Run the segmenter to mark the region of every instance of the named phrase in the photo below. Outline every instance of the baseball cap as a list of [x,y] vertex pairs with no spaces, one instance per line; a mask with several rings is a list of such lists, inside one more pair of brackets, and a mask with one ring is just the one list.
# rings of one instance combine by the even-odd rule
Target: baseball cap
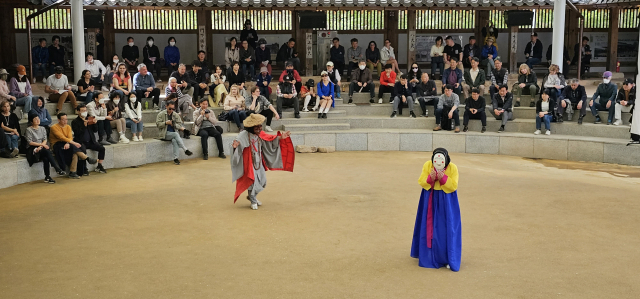
[[19,75],[24,75],[22,76],[26,75],[26,68],[22,65],[18,65],[17,68],[16,68]]
[[603,78],[607,78],[612,77],[612,72],[608,71],[607,71],[603,73]]
[[631,78],[627,78],[623,83],[623,85],[633,84],[635,83],[633,79]]
[[328,61],[326,65],[328,66],[332,66],[333,68],[334,64],[332,61]]
[[538,36],[537,32],[532,32],[531,36],[536,36],[537,37]]

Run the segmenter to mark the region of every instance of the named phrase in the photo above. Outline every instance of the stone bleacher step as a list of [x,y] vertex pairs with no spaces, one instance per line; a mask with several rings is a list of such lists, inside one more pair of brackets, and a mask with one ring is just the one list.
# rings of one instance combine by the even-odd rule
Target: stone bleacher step
[[324,124],[288,124],[284,125],[284,130],[293,132],[310,131],[326,131],[347,130],[351,129],[349,123],[328,123]]

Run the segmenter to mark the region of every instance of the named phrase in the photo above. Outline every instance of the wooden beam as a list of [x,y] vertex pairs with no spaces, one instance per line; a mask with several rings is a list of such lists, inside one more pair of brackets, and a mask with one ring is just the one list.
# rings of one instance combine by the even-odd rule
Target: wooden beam
[[390,40],[391,46],[399,50],[398,37],[398,27],[399,11],[395,10],[385,10],[385,20],[384,25],[386,29],[385,38]]
[[416,10],[407,10],[407,27],[408,31],[407,40],[407,69],[410,69],[412,64],[416,62],[415,50],[416,44]]
[[617,67],[618,58],[618,54],[617,50],[618,46],[618,39],[619,35],[618,32],[619,12],[619,8],[610,8],[609,24],[608,33],[608,45],[607,66],[607,70],[611,71],[615,71]]
[[[207,51],[206,49],[207,54],[206,59],[211,63],[213,62],[214,58],[214,50],[212,38],[213,34],[212,23],[211,11],[203,8],[205,23],[205,33],[208,41],[207,44]],[[220,47],[220,54],[222,54],[224,50],[224,47]],[[211,71],[215,71],[215,67],[214,69]]]
[[0,67],[6,68],[8,70],[10,66],[16,63],[17,61],[16,38],[14,22],[14,16],[13,9],[3,4],[0,8],[2,11],[0,14],[0,49],[3,49],[2,54],[0,57]]
[[113,55],[118,54],[115,49],[114,13],[114,9],[109,9],[104,11],[104,25],[103,34],[105,41],[104,50],[105,60],[105,64],[111,63]]
[[482,35],[482,28],[484,28],[486,23],[489,19],[490,15],[488,10],[479,10],[481,11],[476,11],[475,23],[474,34],[476,38],[478,44],[481,48],[484,44],[484,38]]
[[513,26],[509,28],[509,50],[508,48],[509,56],[509,72],[512,73],[517,73],[518,66],[517,63],[517,50],[518,52],[517,43],[518,43],[517,38],[519,26]]
[[578,13],[571,9],[568,9],[566,13],[565,28],[565,47],[569,50],[570,57],[573,57],[573,50],[575,45],[580,41],[582,37],[579,37],[580,32],[579,23]]

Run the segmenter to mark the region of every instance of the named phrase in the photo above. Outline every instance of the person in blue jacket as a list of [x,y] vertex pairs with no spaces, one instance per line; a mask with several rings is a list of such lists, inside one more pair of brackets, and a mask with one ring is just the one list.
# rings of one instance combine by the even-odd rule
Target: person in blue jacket
[[48,78],[49,58],[49,51],[46,45],[48,41],[44,38],[40,38],[38,46],[33,47],[32,52],[32,56],[33,66],[32,71],[35,77],[37,76],[39,71],[41,71],[43,78],[43,83],[46,83],[46,79]]
[[269,99],[270,94],[269,89],[269,84],[271,83],[272,77],[268,72],[268,68],[264,66],[260,68],[260,72],[256,77],[256,85],[259,89],[260,91],[260,95],[264,96],[265,98]]
[[170,74],[177,70],[180,62],[180,53],[179,48],[175,46],[177,40],[173,37],[171,37],[167,40],[169,45],[164,48],[164,57],[166,65],[168,69],[168,73]]
[[492,73],[492,70],[495,68],[494,59],[498,57],[497,47],[493,45],[494,41],[493,37],[489,37],[486,42],[481,51],[481,64],[485,67],[486,71],[486,75],[487,79]]
[[316,101],[316,105],[320,105],[318,116],[318,118],[327,118],[327,113],[331,109],[329,108],[334,107],[335,100],[335,96],[334,92],[335,88],[333,83],[330,79],[328,73],[325,71],[321,71],[321,79],[317,86],[317,96],[320,101]]

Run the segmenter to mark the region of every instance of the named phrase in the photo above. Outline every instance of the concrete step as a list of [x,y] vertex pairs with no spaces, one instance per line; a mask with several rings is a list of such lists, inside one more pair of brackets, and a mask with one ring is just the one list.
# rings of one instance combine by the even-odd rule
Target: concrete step
[[[529,119],[536,119],[535,107],[518,107],[514,109],[514,114],[516,118]],[[592,123],[595,121],[595,117],[591,114],[590,110],[587,110],[586,115],[583,120],[584,123]],[[629,125],[629,119],[631,118],[631,114],[627,112],[624,112],[620,115],[622,116],[622,120],[625,125]],[[599,115],[603,122],[606,123],[608,118],[609,113],[605,111],[600,111]],[[577,122],[579,115],[579,111],[574,111],[573,122]],[[568,118],[566,114],[562,117],[566,122]]]
[[347,130],[351,129],[349,123],[328,123],[326,124],[289,124],[285,125],[283,130],[288,131],[294,132],[311,131],[326,131]]

